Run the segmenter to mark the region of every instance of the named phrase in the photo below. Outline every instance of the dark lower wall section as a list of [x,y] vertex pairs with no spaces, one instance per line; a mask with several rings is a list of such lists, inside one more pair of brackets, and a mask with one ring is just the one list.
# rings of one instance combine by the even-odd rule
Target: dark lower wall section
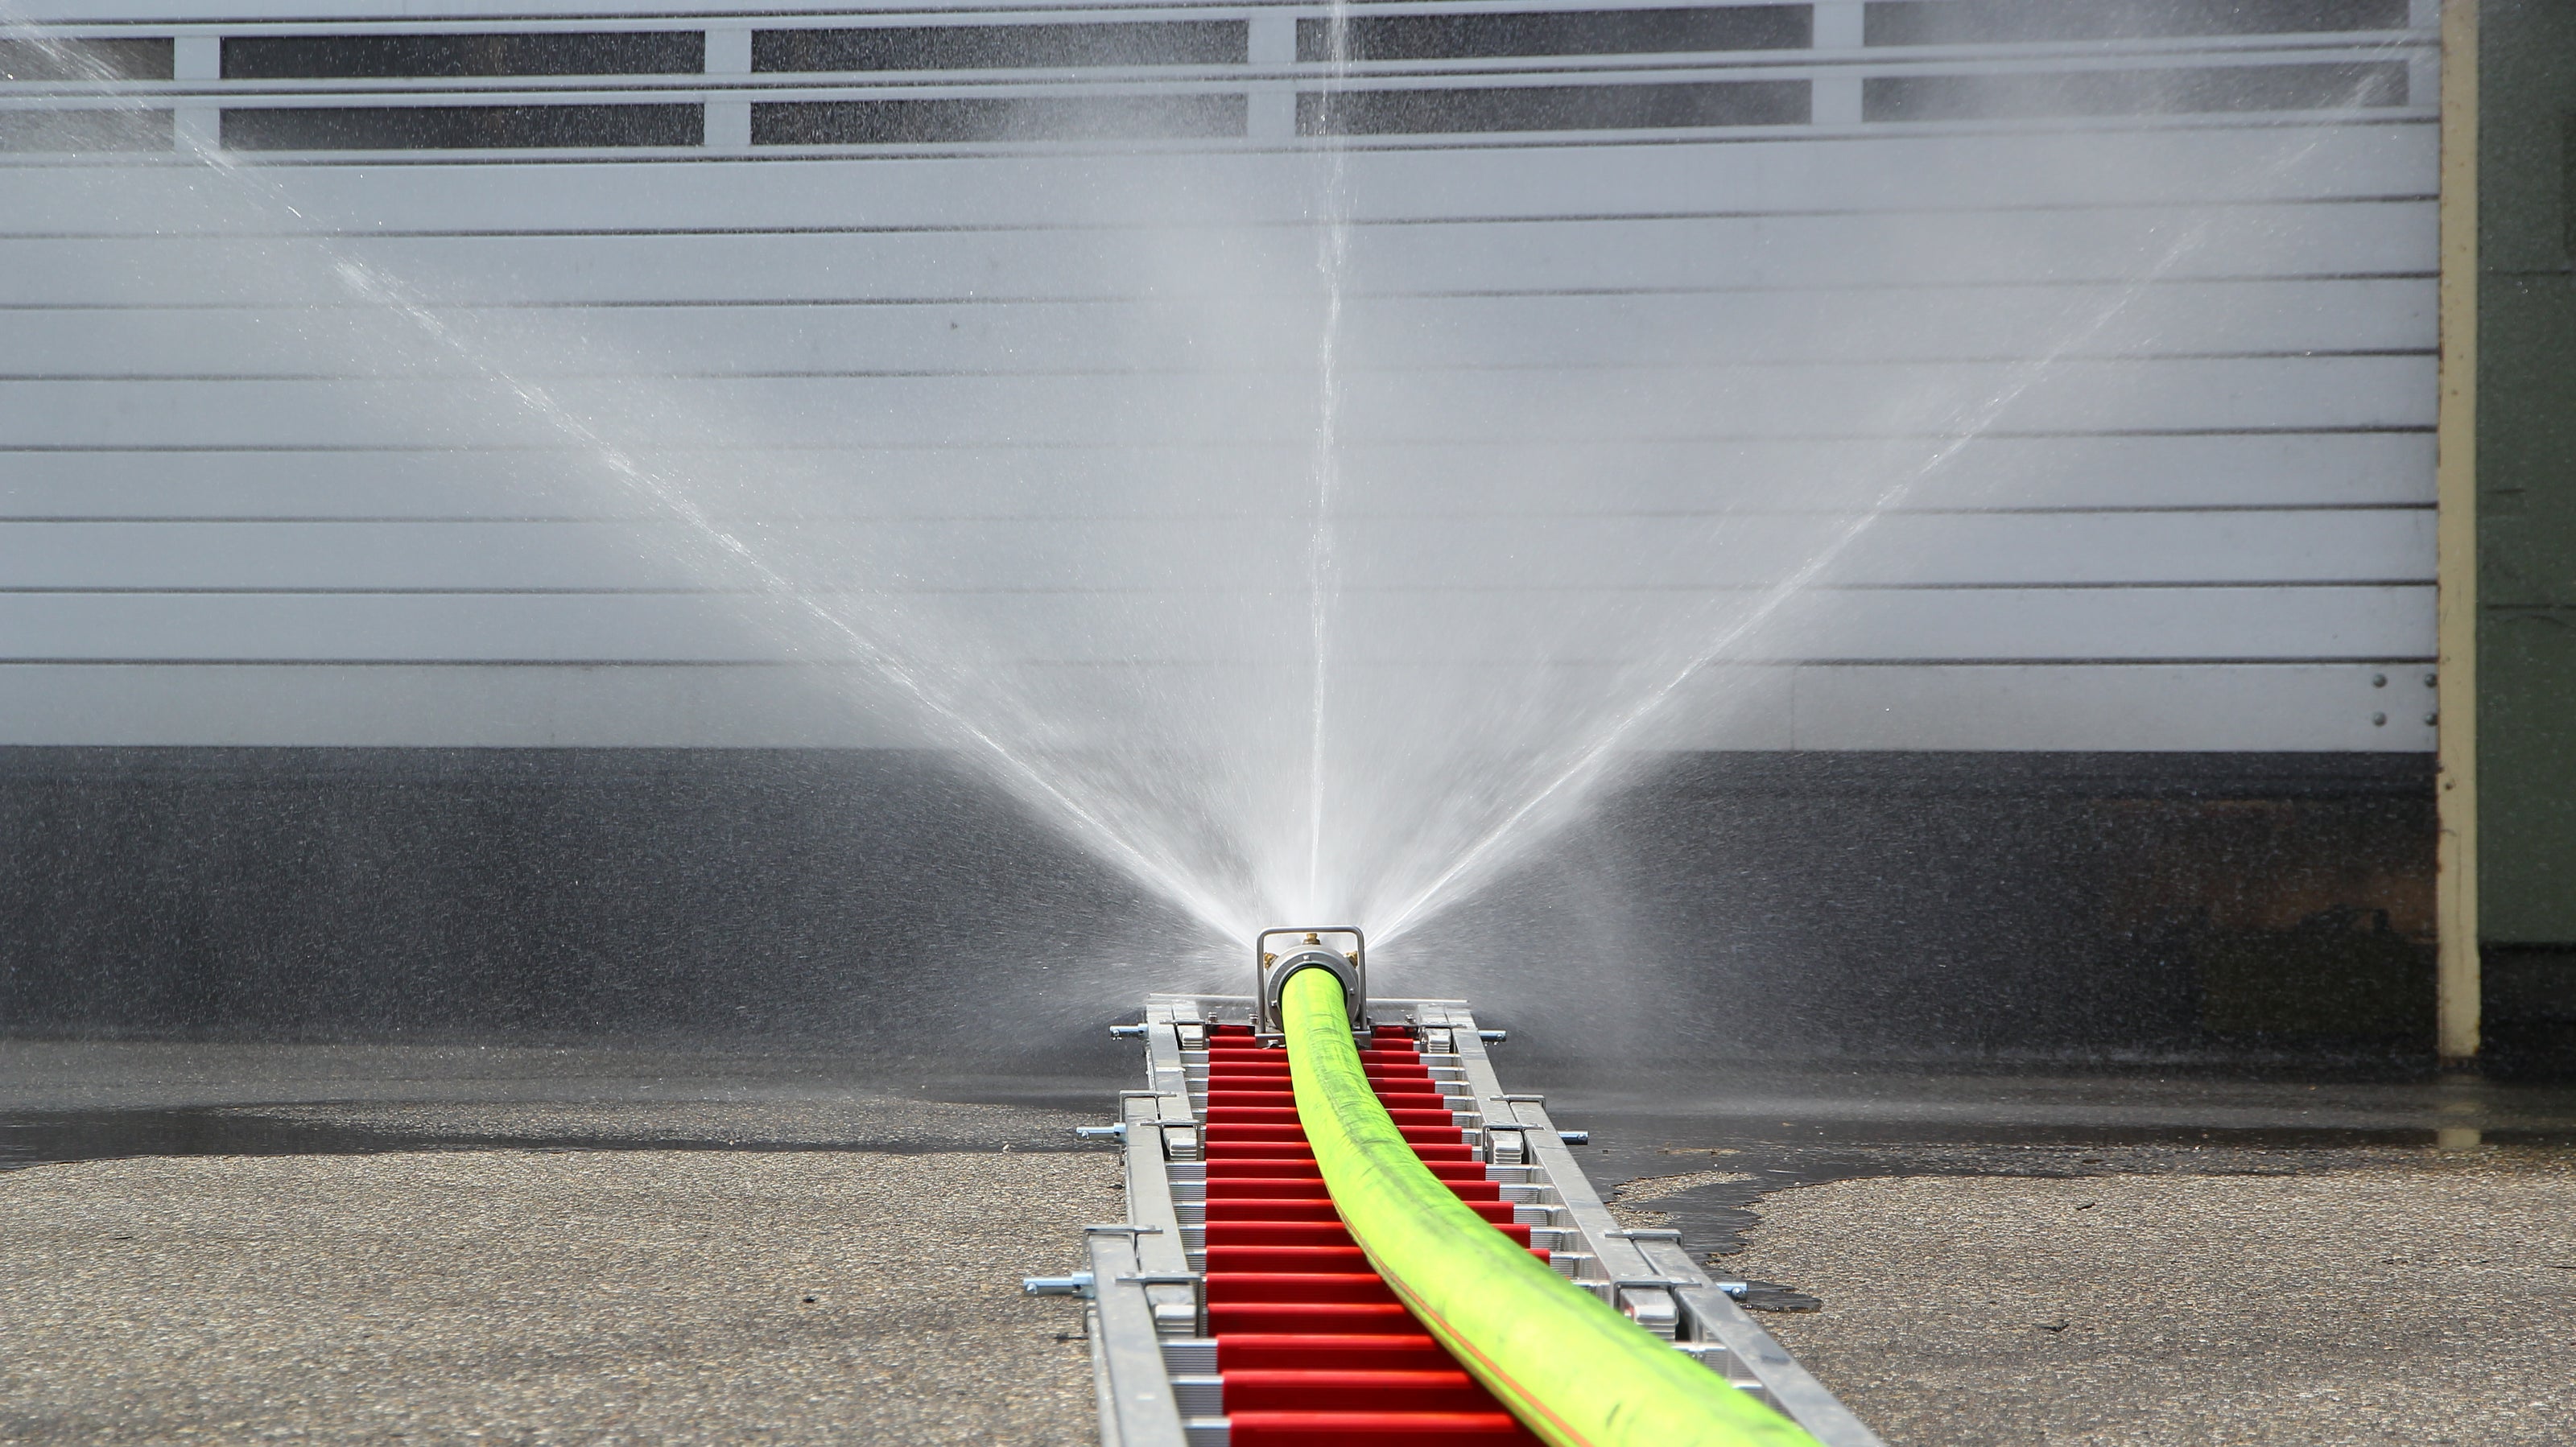
[[2431,1048],[2434,821],[2430,759],[2409,755],[1977,754],[1695,755],[1632,787],[1596,828],[1447,928],[1456,949],[1510,950],[1499,917],[1567,962],[1613,957],[1658,959],[1649,989],[1622,986],[1622,1011],[1700,1034],[1713,1050],[1757,1038],[1782,1051],[2057,1057],[2424,1060]]
[[1148,989],[1153,958],[1103,952],[1171,933],[1173,920],[933,757],[902,752],[426,750],[18,750],[0,751],[0,820],[9,848],[0,888],[0,1027],[15,1033],[327,1038],[634,1035],[787,1040],[907,1054],[938,1048],[944,1034],[991,1034],[994,1004],[1032,1040],[1103,1016],[1102,999]]
[[2576,944],[2548,946],[2503,946],[2488,944],[2482,951],[2482,983],[2484,995],[2484,1054],[2499,1069],[2576,1077]]
[[[1240,963],[937,759],[895,752],[642,751],[23,750],[0,752],[0,818],[10,853],[0,885],[0,1028],[13,1033],[300,1037],[676,1035],[1019,1060],[1120,1013],[1146,988],[1230,978]],[[2429,762],[2409,755],[1688,755],[1632,785],[1524,870],[1373,961],[1388,991],[1465,991],[1544,1049],[1673,1059],[1747,1050],[1765,1054],[2420,1060],[2429,1048],[2432,800]],[[2516,1006],[2538,1020],[2556,1008],[2545,985]]]

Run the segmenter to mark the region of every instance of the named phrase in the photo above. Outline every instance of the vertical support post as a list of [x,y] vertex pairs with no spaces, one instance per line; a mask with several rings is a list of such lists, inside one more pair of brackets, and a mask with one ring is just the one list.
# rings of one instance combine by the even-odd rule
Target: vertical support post
[[[2442,49],[2438,44],[2428,53],[2419,47],[2411,53],[2407,62],[2408,76],[2408,106],[2423,106],[2426,97],[2438,97],[2441,92]],[[2444,0],[2407,0],[2407,30],[2419,33],[2431,32],[2438,36],[2445,7]]]
[[[711,91],[705,103],[704,144],[710,150],[746,151],[751,145],[751,102],[738,94]],[[750,30],[712,29],[706,33],[704,71],[709,76],[748,76],[752,69],[752,36]]]
[[[174,106],[175,145],[182,155],[214,150],[220,143],[220,110],[203,95],[191,95]],[[221,82],[220,36],[213,34],[184,34],[173,37],[173,80],[183,82]]]
[[[1862,123],[1863,82],[1861,76],[1847,67],[1819,73],[1811,83],[1811,123],[1818,126],[1856,126]],[[1859,0],[1820,0],[1813,8],[1812,48],[1817,51],[1859,51],[1864,44],[1864,9]]]
[[[1297,64],[1296,13],[1277,8],[1255,11],[1248,20],[1247,55],[1248,65],[1255,70],[1288,71]],[[1283,142],[1296,139],[1296,89],[1293,77],[1254,83],[1248,94],[1247,136],[1252,140]]]
[[2441,9],[2439,360],[2437,420],[2437,808],[2437,948],[2438,1052],[2445,1061],[2469,1062],[2480,1049],[2482,998],[2477,871],[2477,680],[2478,568],[2476,444],[2478,344],[2478,0],[2446,0]]

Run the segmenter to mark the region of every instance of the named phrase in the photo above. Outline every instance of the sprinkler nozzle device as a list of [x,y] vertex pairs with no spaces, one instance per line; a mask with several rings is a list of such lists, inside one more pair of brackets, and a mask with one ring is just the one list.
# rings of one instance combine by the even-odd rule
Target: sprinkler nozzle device
[[[1301,928],[1284,927],[1262,930],[1255,939],[1255,1035],[1269,1040],[1283,1037],[1280,991],[1291,976],[1307,968],[1326,968],[1341,981],[1352,1027],[1363,1028],[1367,1020],[1367,1000],[1364,933],[1357,926],[1321,926]],[[1270,941],[1283,935],[1300,937],[1286,951],[1273,951]],[[1325,943],[1328,935],[1337,943],[1346,939],[1350,946],[1346,951]]]

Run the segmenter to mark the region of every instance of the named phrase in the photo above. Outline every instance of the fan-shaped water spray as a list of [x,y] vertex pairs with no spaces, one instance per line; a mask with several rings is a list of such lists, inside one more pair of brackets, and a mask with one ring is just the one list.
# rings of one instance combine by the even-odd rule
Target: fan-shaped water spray
[[[2311,164],[2322,129],[2291,129],[2243,176],[2126,178],[2158,203],[2051,253],[1969,219],[1828,217],[1736,234],[1737,254],[1703,255],[1699,232],[1638,223],[1662,270],[1705,292],[1746,277],[1789,299],[1753,332],[1659,339],[1656,362],[1561,371],[1433,302],[1523,285],[1539,269],[1559,291],[1578,291],[1584,263],[1552,254],[1542,226],[1508,214],[1451,229],[1433,283],[1409,232],[1398,153],[1356,146],[1331,111],[1355,64],[1346,12],[1323,26],[1329,73],[1302,157],[1306,205],[1284,211],[1262,185],[1174,161],[1143,172],[1100,161],[1063,202],[1088,250],[1064,269],[1107,268],[1156,304],[1098,337],[1068,322],[1069,354],[1156,376],[1163,394],[1074,417],[932,414],[782,418],[786,385],[754,397],[725,373],[478,306],[494,278],[399,274],[354,217],[317,211],[296,172],[186,139],[183,188],[161,163],[99,168],[99,186],[128,185],[204,288],[306,302],[305,344],[377,385],[350,423],[459,446],[514,445],[595,481],[623,549],[604,571],[699,600],[688,656],[786,655],[811,666],[852,708],[906,719],[907,736],[953,752],[1223,941],[1282,918],[1351,918],[1395,939],[1507,872],[1615,777],[1676,739],[1722,747],[1788,658],[1830,650],[1853,592],[1913,576],[1938,538],[1883,523],[1977,505],[1990,482],[1955,465],[1998,429],[2117,425],[2157,407],[2085,371],[2098,344],[2155,325],[2148,303],[2220,234],[2244,244],[2260,230],[2235,204]],[[1039,423],[1077,430],[1102,463],[1034,462],[961,504],[919,491],[961,441],[1001,443]],[[924,468],[880,477],[763,446],[794,431],[917,444]],[[1797,312],[1803,251],[1822,247],[1880,277],[1874,306]],[[2027,283],[2026,305],[1944,352],[1951,289]],[[2095,162],[2088,138],[2075,131],[2030,154],[2073,175]],[[1593,324],[1643,325],[1652,297],[1598,299]],[[704,628],[706,599],[723,611],[733,643]],[[1891,336],[1913,354],[1870,371]]]

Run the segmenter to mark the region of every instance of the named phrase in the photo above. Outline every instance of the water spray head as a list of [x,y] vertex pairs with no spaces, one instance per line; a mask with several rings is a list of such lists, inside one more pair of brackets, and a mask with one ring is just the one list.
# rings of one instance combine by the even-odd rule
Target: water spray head
[[[1261,931],[1255,941],[1255,1033],[1263,1037],[1280,1037],[1280,989],[1293,974],[1305,968],[1327,968],[1342,981],[1353,1028],[1365,1026],[1367,1011],[1364,933],[1354,925],[1304,928],[1275,928]],[[1298,942],[1282,953],[1271,950],[1271,940],[1280,936],[1299,936]],[[1346,939],[1350,947],[1346,950],[1334,947]]]

